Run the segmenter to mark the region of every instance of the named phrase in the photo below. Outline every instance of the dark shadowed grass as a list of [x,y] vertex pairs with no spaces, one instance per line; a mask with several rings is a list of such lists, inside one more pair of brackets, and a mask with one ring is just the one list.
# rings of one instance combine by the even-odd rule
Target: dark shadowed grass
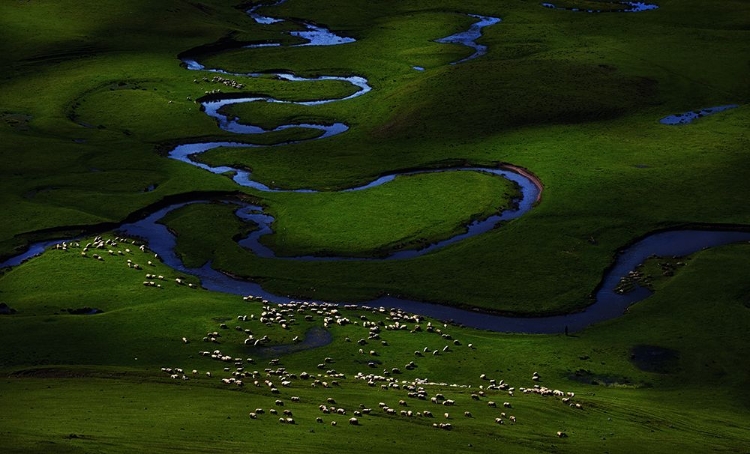
[[[225,205],[191,206],[166,220],[178,235],[178,251],[189,265],[205,263],[257,280],[274,292],[327,299],[367,299],[382,293],[533,315],[581,309],[617,250],[650,230],[695,222],[747,224],[748,33],[746,2],[659,1],[659,10],[630,14],[585,14],[545,9],[537,2],[442,1],[362,2],[292,0],[262,13],[314,21],[359,41],[340,47],[236,50],[201,56],[202,62],[234,72],[281,70],[307,75],[362,75],[375,90],[356,99],[320,106],[240,105],[226,111],[248,123],[269,127],[300,121],[345,122],[351,130],[334,138],[266,149],[216,149],[200,159],[251,168],[256,179],[283,188],[341,189],[404,169],[510,162],[531,170],[545,185],[541,203],[525,216],[491,232],[414,260],[381,263],[301,263],[256,258],[235,243],[253,227],[238,221]],[[0,452],[351,452],[356,451],[509,452],[743,452],[748,444],[748,325],[747,244],[698,253],[674,276],[655,280],[656,295],[630,308],[626,315],[567,337],[504,335],[432,323],[461,342],[458,346],[434,333],[382,330],[387,346],[371,339],[361,355],[356,340],[369,334],[361,325],[331,326],[332,344],[280,357],[289,372],[322,374],[329,368],[346,375],[339,387],[325,388],[298,380],[275,396],[266,386],[229,389],[219,381],[226,364],[199,356],[198,351],[218,348],[232,357],[255,357],[237,324],[282,346],[322,324],[322,314],[288,327],[236,321],[239,314],[262,316],[261,304],[176,284],[179,275],[139,250],[98,261],[77,251],[52,251],[0,276],[0,299],[18,312],[0,316]],[[282,32],[300,28],[292,22],[259,26],[227,0],[109,2],[36,0],[0,4],[0,212],[0,257],[49,234],[37,231],[118,221],[164,198],[194,191],[237,189],[231,180],[164,157],[169,143],[246,139],[220,131],[193,101],[219,86],[180,66],[177,55],[208,43],[235,41],[299,43]],[[277,217],[276,246],[292,255],[311,250],[369,250],[409,238],[442,236],[471,216],[493,210],[508,188],[489,176],[443,174],[412,178],[362,194],[252,194]],[[451,412],[452,432],[432,428],[446,408],[351,378],[358,372],[380,374],[400,367],[399,379],[426,378],[473,387],[431,386],[458,402]],[[241,79],[246,92],[297,101],[350,95],[351,87],[334,82],[291,84],[268,77]],[[433,40],[465,29],[472,21],[465,13],[499,16],[504,21],[483,31],[488,55],[459,66],[448,65],[472,52],[467,47],[437,44]],[[742,106],[679,128],[658,124],[665,115],[730,103]],[[521,395],[536,370],[543,386],[575,392],[583,410],[572,409],[555,399]],[[271,414],[250,421],[248,413],[294,395],[302,397],[293,410],[297,425],[281,425]],[[675,353],[659,371],[649,372],[635,362],[641,347]],[[516,386],[515,397],[495,392],[477,402],[469,396],[485,385],[480,373]],[[399,399],[408,400],[408,410],[435,412],[435,419],[383,415],[379,401],[396,407]],[[495,425],[498,412],[485,403],[511,401],[518,424]],[[349,414],[314,423],[328,397],[335,398]],[[391,323],[386,314],[344,310],[351,321]],[[291,130],[252,142],[270,144],[313,137]],[[189,381],[171,380],[161,366],[199,370]],[[356,427],[346,422],[360,403],[376,410]],[[126,259],[155,263],[140,272],[126,267]],[[374,212],[398,221],[385,226],[369,222]],[[201,342],[212,331],[221,331],[220,344]],[[260,357],[246,368],[262,371],[270,365]],[[83,307],[101,309],[97,315],[72,315]],[[426,346],[442,354],[413,355]],[[327,356],[334,360],[327,368],[316,368]]]
[[[365,75],[375,90],[360,98],[315,107],[240,105],[230,109],[244,121],[268,126],[301,121],[346,122],[352,129],[336,138],[250,151],[222,148],[200,157],[213,164],[232,164],[251,168],[259,181],[281,187],[330,189],[349,187],[401,169],[469,161],[475,163],[512,162],[533,170],[546,185],[542,204],[516,223],[431,257],[399,264],[317,265],[313,272],[305,265],[263,262],[238,251],[214,259],[226,269],[262,279],[276,290],[311,296],[310,289],[331,298],[365,298],[381,292],[528,313],[567,310],[582,306],[616,249],[652,229],[687,222],[744,222],[744,107],[680,128],[663,127],[657,119],[671,113],[730,102],[743,103],[748,97],[742,57],[746,51],[740,4],[706,6],[698,2],[663,3],[659,10],[627,15],[597,15],[547,10],[533,3],[504,6],[475,2],[462,4],[411,2],[396,5],[316,7],[315,2],[288,2],[267,14],[312,19],[359,41],[346,46],[235,50],[201,57],[206,64],[240,72],[286,69],[305,75]],[[25,118],[23,129],[13,122],[0,124],[5,145],[0,153],[7,216],[0,243],[7,253],[24,242],[22,233],[50,227],[114,221],[165,196],[198,189],[234,189],[234,183],[154,153],[180,141],[246,139],[219,131],[192,101],[219,85],[203,82],[201,74],[180,67],[176,54],[232,35],[239,42],[275,39],[295,24],[257,25],[223,2],[152,4],[133,2],[109,8],[84,2],[64,7],[43,2],[5,6],[4,32],[16,46],[4,54],[9,68],[0,97],[9,118]],[[291,100],[343,96],[351,88],[334,83],[291,84],[265,77],[241,79],[248,91]],[[447,65],[471,52],[466,48],[431,42],[462,29],[472,22],[463,12],[500,16],[504,22],[486,29],[481,41],[491,49],[486,56],[462,65]],[[259,144],[311,137],[291,130],[275,137],[251,138]],[[34,22],[40,24],[28,40],[19,39]],[[319,243],[318,249],[329,249],[336,238]],[[189,235],[205,237],[207,232],[199,229]],[[51,12],[58,20],[48,25]]]

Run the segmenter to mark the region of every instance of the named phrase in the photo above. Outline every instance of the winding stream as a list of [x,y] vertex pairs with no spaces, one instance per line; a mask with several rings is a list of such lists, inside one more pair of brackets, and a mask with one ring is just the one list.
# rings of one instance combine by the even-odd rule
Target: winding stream
[[[320,140],[346,132],[349,128],[345,123],[337,122],[330,124],[298,123],[281,125],[273,129],[264,129],[258,126],[240,123],[238,118],[231,118],[221,112],[224,107],[237,104],[259,102],[290,104],[305,106],[312,106],[348,100],[364,95],[372,89],[365,78],[360,76],[323,76],[307,78],[284,72],[270,73],[234,73],[216,68],[207,68],[193,58],[183,58],[182,61],[187,69],[229,76],[260,77],[272,75],[281,80],[292,82],[337,81],[349,83],[355,87],[357,91],[345,97],[324,99],[312,101],[286,101],[267,96],[242,97],[230,94],[226,95],[212,95],[209,100],[201,101],[202,108],[207,115],[216,120],[219,127],[228,132],[246,135],[257,135],[297,128],[317,130],[321,133],[311,140]],[[243,169],[226,166],[211,166],[192,160],[193,156],[217,148],[256,148],[265,146],[238,142],[219,141],[178,145],[169,153],[169,157],[217,174],[233,172],[235,182],[241,186],[250,187],[262,191],[276,191],[250,178],[250,173]],[[475,40],[480,37],[483,28],[501,22],[499,18],[475,15],[469,15],[480,20],[470,26],[469,30],[436,40],[439,43],[461,44],[474,49],[474,53],[466,58],[450,63],[454,65],[485,55],[487,46],[477,44]],[[289,47],[312,46],[331,46],[355,42],[354,38],[342,37],[323,27],[305,22],[300,23],[306,27],[307,31],[293,31],[289,33],[306,41]],[[284,20],[259,15],[256,11],[261,5],[257,5],[246,13],[258,23],[267,24],[280,22]],[[244,46],[248,48],[278,46],[282,43],[266,43]],[[277,145],[286,145],[295,144],[302,141],[289,141]],[[279,6],[285,0],[281,0],[269,6]],[[421,70],[425,68],[415,67]]]
[[[371,88],[365,78],[358,76],[322,76],[309,78],[298,76],[290,72],[260,73],[235,73],[216,68],[207,68],[193,58],[182,58],[181,60],[187,69],[232,77],[248,77],[255,78],[273,76],[280,80],[291,82],[337,81],[346,82],[356,87],[356,91],[350,95],[340,98],[323,99],[312,101],[286,101],[267,96],[242,97],[235,94],[215,94],[200,103],[206,114],[217,121],[218,126],[225,131],[245,135],[265,134],[295,128],[319,130],[321,134],[312,140],[318,140],[342,133],[349,129],[345,123],[321,124],[309,123],[280,125],[276,128],[267,130],[257,126],[240,123],[238,118],[230,118],[221,112],[222,108],[236,104],[259,102],[312,106],[347,100],[366,94]],[[327,46],[340,45],[355,42],[353,38],[340,36],[325,28],[308,22],[298,22],[307,29],[303,31],[289,31],[290,35],[303,39],[304,43],[291,45],[288,47],[315,46]],[[190,155],[201,153],[219,147],[260,147],[255,145],[233,142],[210,142],[178,146],[169,153],[170,157],[216,173],[222,173],[230,169],[226,167],[211,168],[191,160]],[[284,20],[260,15],[255,11],[264,5],[257,5],[246,12],[259,24],[270,24],[284,21]],[[278,47],[282,43],[265,43],[243,46],[247,48]],[[281,0],[269,6],[278,6],[285,1]],[[298,142],[285,142],[284,145]],[[216,171],[211,169],[221,169]]]
[[[607,271],[595,296],[595,302],[582,312],[560,316],[533,318],[504,317],[428,303],[392,297],[383,297],[359,305],[370,307],[392,307],[481,329],[504,332],[561,333],[566,329],[576,331],[595,323],[621,316],[628,306],[649,296],[650,291],[639,287],[634,291],[623,295],[614,291],[620,279],[651,255],[670,256],[683,256],[705,248],[741,241],[750,241],[750,232],[693,230],[676,230],[652,234],[632,245],[616,258],[614,265]],[[291,302],[290,298],[269,293],[256,283],[234,279],[212,268],[210,262],[199,268],[187,268],[175,254],[176,239],[164,225],[158,223],[167,213],[193,203],[208,203],[207,199],[172,204],[139,221],[120,225],[119,231],[145,239],[153,251],[159,254],[164,263],[179,272],[196,276],[206,289],[233,294],[260,296],[274,303],[283,304]],[[345,123],[322,124],[288,124],[269,130],[251,125],[242,124],[220,112],[222,107],[243,102],[268,102],[313,105],[345,100],[360,96],[371,90],[366,79],[359,76],[305,78],[289,73],[275,73],[276,78],[293,82],[302,81],[335,80],[348,82],[357,88],[356,92],[343,98],[301,102],[284,101],[269,97],[248,97],[218,96],[202,103],[206,112],[224,130],[239,134],[260,134],[292,128],[306,128],[320,131],[320,135],[312,140],[321,140],[344,132],[349,128]],[[540,189],[532,179],[512,169],[468,167],[430,171],[478,171],[492,173],[512,180],[520,186],[522,194],[515,208],[467,226],[467,232],[423,249],[398,251],[385,259],[404,259],[426,254],[438,248],[487,231],[500,222],[516,218],[527,212],[539,198]],[[207,142],[177,146],[169,153],[170,157],[215,173],[234,172],[237,184],[263,191],[280,191],[253,180],[250,172],[226,166],[212,167],[192,160],[191,156],[219,147],[258,147],[240,142]],[[236,211],[237,216],[247,221],[257,222],[261,227],[239,243],[261,257],[275,257],[274,253],[259,242],[261,236],[269,234],[273,218],[263,213],[260,207],[241,204]],[[453,63],[458,64],[478,57],[486,53],[486,47],[475,43],[483,27],[497,23],[501,19],[482,16],[471,16],[479,19],[468,31],[444,38],[437,42],[465,44],[475,50],[471,56]],[[294,46],[317,45],[338,45],[353,42],[351,38],[341,37],[324,28],[310,23],[302,22],[306,30],[289,33],[306,41]],[[0,263],[0,268],[14,266],[42,252],[58,240],[32,244],[26,252]],[[217,69],[208,69],[193,59],[182,59],[189,70],[237,76],[260,77],[264,74],[236,74]],[[353,191],[368,189],[392,181],[398,174],[384,176],[368,184],[347,189]],[[259,5],[248,11],[249,16],[262,25],[283,21],[256,14]],[[631,7],[628,11],[643,11],[656,8],[656,5],[627,2]],[[321,257],[291,257],[296,260],[342,260],[347,258]],[[254,47],[281,45],[276,42]],[[408,175],[421,172],[402,172]],[[296,192],[315,192],[303,189]]]
[[[607,271],[595,296],[595,302],[581,312],[566,315],[545,317],[512,317],[500,316],[419,301],[389,297],[384,297],[356,304],[365,307],[399,308],[406,311],[445,320],[475,328],[501,332],[544,333],[562,333],[566,326],[572,333],[595,323],[620,317],[629,306],[650,296],[651,292],[640,286],[630,293],[620,294],[614,291],[620,279],[652,255],[665,256],[685,256],[707,248],[733,243],[750,241],[750,232],[709,230],[674,230],[651,234],[626,249],[617,257],[613,266]],[[210,262],[199,268],[187,268],[175,254],[176,238],[167,228],[157,222],[171,211],[193,203],[207,203],[206,199],[197,201],[178,203],[162,209],[139,221],[123,225],[118,229],[128,235],[137,236],[146,240],[153,251],[158,253],[164,263],[179,272],[198,277],[205,289],[239,295],[253,295],[262,297],[273,303],[284,304],[292,302],[291,298],[267,292],[257,283],[234,279],[212,268]],[[38,254],[58,240],[36,243],[24,253],[0,263],[0,268],[18,265],[25,260]],[[252,208],[248,205],[241,208]]]
[[[559,7],[552,3],[542,3],[541,5],[546,8],[580,12],[594,13],[615,12],[640,12],[657,9],[660,7],[655,4],[651,4],[643,2],[636,2],[620,1],[618,2],[610,2],[609,5],[624,5],[624,8],[596,9],[589,9],[570,7]],[[607,3],[601,2],[601,3],[605,4]]]
[[381,177],[365,185],[347,189],[342,191],[359,191],[379,186],[394,180],[398,175],[413,175],[423,173],[430,173],[456,171],[472,171],[483,172],[503,177],[516,183],[521,191],[521,196],[513,201],[514,206],[499,213],[480,220],[475,221],[466,226],[466,232],[454,236],[419,249],[404,249],[379,258],[333,257],[313,256],[278,257],[272,250],[261,243],[259,238],[274,233],[271,228],[274,218],[263,212],[262,207],[256,206],[249,206],[238,209],[235,214],[243,220],[258,223],[259,229],[253,232],[246,238],[239,241],[240,245],[250,250],[256,255],[266,258],[276,258],[311,261],[372,260],[385,260],[414,258],[444,247],[470,237],[487,232],[496,227],[499,223],[517,218],[530,210],[539,198],[541,190],[534,181],[524,175],[505,169],[478,167],[465,167],[459,168],[436,170],[424,170],[392,174]]
[[[383,297],[370,301],[356,304],[367,307],[399,308],[409,312],[451,321],[475,328],[503,332],[546,333],[562,333],[566,326],[572,333],[595,323],[619,317],[632,304],[650,296],[651,292],[639,286],[632,293],[620,294],[614,291],[620,279],[652,255],[665,256],[682,256],[691,254],[706,248],[744,241],[750,241],[750,232],[699,230],[675,230],[652,234],[632,245],[617,257],[613,267],[606,273],[596,294],[594,303],[581,312],[561,316],[541,317],[510,317],[494,315],[418,301],[391,297]],[[190,269],[185,267],[174,252],[176,240],[166,227],[156,222],[168,212],[186,204],[179,204],[160,211],[139,222],[122,226],[121,230],[130,235],[136,235],[148,239],[150,248],[159,253],[165,263],[178,270],[199,277],[204,287],[210,290],[240,295],[256,295],[278,304],[290,303],[293,299],[265,291],[259,284],[234,279],[212,268],[209,263],[200,268]]]
[[472,24],[468,30],[443,38],[434,41],[442,44],[459,44],[473,48],[475,53],[465,58],[451,63],[453,65],[462,63],[479,57],[486,54],[487,50],[486,46],[479,44],[475,41],[481,37],[483,28],[501,22],[500,18],[470,14],[469,16],[480,20]]

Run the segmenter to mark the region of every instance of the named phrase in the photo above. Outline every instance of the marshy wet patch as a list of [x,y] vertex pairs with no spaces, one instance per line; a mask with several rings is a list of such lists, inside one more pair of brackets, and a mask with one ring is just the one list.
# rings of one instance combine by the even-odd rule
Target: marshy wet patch
[[574,381],[585,384],[598,386],[629,387],[649,387],[650,385],[643,383],[634,382],[628,377],[609,374],[599,374],[586,369],[579,369],[568,375],[568,379]]
[[663,347],[651,345],[637,345],[632,348],[630,358],[631,362],[642,371],[664,374],[676,373],[679,369],[679,352],[674,350]]
[[105,312],[102,310],[97,308],[85,307],[81,308],[70,308],[64,309],[64,313],[65,312],[72,315],[94,315],[99,314]]
[[686,112],[670,115],[659,120],[661,124],[670,125],[682,125],[691,123],[696,120],[701,118],[731,109],[738,108],[739,104],[731,104],[727,105],[712,107]]
[[302,341],[295,343],[269,346],[255,347],[248,348],[248,351],[257,356],[264,357],[277,357],[301,351],[314,349],[328,345],[333,341],[333,336],[329,331],[323,328],[315,326],[311,328],[306,332]]
[[8,112],[2,112],[0,115],[0,119],[9,126],[14,129],[19,130],[29,130],[29,123],[33,117],[27,114]]

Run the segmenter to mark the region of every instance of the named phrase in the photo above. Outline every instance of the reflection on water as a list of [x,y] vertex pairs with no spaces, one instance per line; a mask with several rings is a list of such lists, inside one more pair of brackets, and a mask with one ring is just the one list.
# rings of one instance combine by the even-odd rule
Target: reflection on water
[[489,26],[499,23],[502,19],[494,17],[475,15],[471,14],[470,17],[479,19],[479,21],[472,24],[468,30],[451,35],[447,37],[435,40],[435,42],[443,44],[460,44],[474,49],[474,53],[466,58],[450,63],[454,65],[465,62],[476,58],[486,54],[488,47],[475,42],[481,37],[483,28]]
[[547,8],[565,10],[579,12],[595,13],[614,12],[640,12],[658,9],[658,5],[645,3],[646,2],[614,2],[608,3],[600,2],[605,5],[623,5],[626,7],[614,7],[607,9],[600,8],[598,9],[590,9],[571,7],[559,7],[552,3],[545,2],[540,4]]
[[[595,323],[621,316],[627,307],[650,296],[651,292],[641,286],[632,292],[624,294],[615,293],[615,289],[621,278],[652,255],[663,256],[686,256],[702,249],[733,243],[750,241],[750,232],[702,230],[675,230],[652,234],[629,247],[617,257],[613,266],[605,275],[595,296],[595,302],[582,312],[566,315],[546,317],[504,317],[429,303],[386,296],[370,301],[355,304],[373,307],[397,308],[410,312],[453,322],[480,329],[504,332],[547,333],[562,333],[566,327],[573,333]],[[119,230],[128,235],[144,238],[165,264],[180,272],[198,277],[205,289],[239,295],[256,295],[278,304],[291,303],[292,299],[282,295],[276,295],[266,291],[258,284],[233,278],[212,268],[209,262],[199,268],[187,268],[175,253],[176,238],[158,221],[171,211],[192,203],[207,203],[201,200],[176,204],[160,210],[140,221],[122,225]],[[27,258],[39,253],[56,242],[50,241],[35,244],[25,253],[5,261],[0,267],[15,266]]]
[[739,107],[737,104],[729,104],[731,105],[726,105],[701,109],[702,110],[692,111],[671,115],[660,119],[660,123],[668,125],[677,125],[690,123],[700,118],[727,110]]

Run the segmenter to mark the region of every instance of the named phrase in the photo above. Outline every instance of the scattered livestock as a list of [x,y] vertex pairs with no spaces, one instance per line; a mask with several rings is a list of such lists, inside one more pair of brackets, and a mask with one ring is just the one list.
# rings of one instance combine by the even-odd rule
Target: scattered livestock
[[[221,76],[215,76],[210,79],[204,77],[202,80],[205,82],[215,83],[219,83],[231,88],[240,89],[240,90],[244,88],[244,84],[243,84],[231,79],[225,78]],[[206,94],[210,94],[220,92],[220,90],[211,90],[206,92]],[[199,83],[199,79],[194,79],[194,83]]]
[[[268,327],[287,329],[296,325],[297,316],[307,322],[322,321],[325,328],[356,324],[366,329],[367,335],[359,339],[358,345],[363,346],[375,339],[379,340],[382,347],[390,347],[392,339],[384,339],[389,331],[404,330],[408,335],[435,336],[436,340],[452,340],[451,345],[433,345],[413,352],[417,361],[431,361],[422,354],[430,351],[435,356],[442,354],[448,355],[463,348],[476,348],[472,344],[462,347],[460,342],[445,331],[446,326],[439,327],[428,322],[427,329],[422,330],[424,319],[396,309],[376,308],[369,309],[385,318],[386,322],[361,319],[355,322],[344,316],[339,306],[315,303],[294,302],[284,306],[275,306],[259,297],[250,295],[242,299],[263,304],[262,313],[236,316],[239,323],[262,323]],[[268,386],[272,393],[280,393],[279,388],[291,387],[297,377],[291,378],[289,373],[282,368],[268,369],[262,373],[246,371],[236,363],[244,364],[246,360],[214,350],[199,355],[237,366],[231,376],[220,378],[223,383],[242,387],[245,380],[249,386]],[[400,368],[377,361],[376,365],[387,366],[381,374],[356,373],[355,380],[365,380],[369,386],[380,381],[388,392],[399,392],[411,398],[425,400],[430,397],[424,386],[451,386],[468,388],[472,385],[435,383],[425,380],[394,380],[393,375],[403,374]],[[486,395],[491,398],[498,394],[490,391],[507,391],[512,397],[514,389],[502,381],[489,380],[486,373],[479,376],[484,382],[479,391],[453,396],[460,399],[462,406],[465,402],[478,401]],[[519,388],[521,393],[556,397],[572,407],[582,409],[581,404],[572,401],[574,394],[535,385],[530,388]],[[321,374],[338,375],[334,369],[327,369],[326,365],[333,362],[332,358],[326,357],[320,367],[319,380],[304,371],[298,375],[301,380],[314,379],[313,383],[323,387],[330,387]],[[117,260],[123,251],[114,241],[107,242],[100,239],[88,245],[87,249],[104,249],[110,256],[108,261]],[[418,411],[406,410],[397,411],[383,403],[382,408],[389,415],[405,417],[434,417],[429,410]],[[247,334],[245,345],[258,345],[270,342],[268,335],[256,338],[252,331],[238,325],[234,327],[237,332]],[[160,287],[165,280],[163,275],[147,273],[143,285],[149,287]],[[188,380],[188,376],[178,368],[162,368],[174,380]],[[359,425],[362,417],[370,413],[371,409],[363,407],[362,411],[356,411],[349,421],[351,425]],[[131,269],[143,269],[135,261],[137,257],[126,258],[134,253],[129,249],[124,249],[126,256],[122,258]],[[434,402],[447,406],[456,404],[455,399],[446,399],[442,394],[438,393],[430,399]],[[214,331],[203,338],[207,342],[232,342]],[[285,410],[280,422],[287,424],[295,424],[290,410]],[[282,386],[276,387],[264,382],[264,374],[269,377],[274,374],[281,378],[274,382]],[[78,246],[66,243],[55,248],[65,251]],[[173,285],[185,285],[185,278],[175,277]],[[341,415],[347,414],[343,407],[328,411]],[[404,368],[410,371],[417,369],[415,362],[411,361]],[[262,412],[257,410],[249,413],[251,419],[257,419]],[[472,411],[461,408],[466,418],[474,418]],[[436,426],[448,430],[453,429],[450,423],[443,423]],[[534,372],[531,377],[534,382],[540,382],[540,373]],[[493,416],[497,424],[503,424],[506,418]],[[374,349],[368,349],[369,355],[381,357]],[[404,407],[410,406],[402,398],[397,404]],[[188,369],[195,378],[199,375],[197,369]],[[498,407],[494,401],[488,401],[487,406],[493,408]],[[506,419],[512,423],[516,423],[516,417],[512,415]],[[299,396],[291,396],[291,402],[300,402]],[[141,252],[146,253],[146,245],[137,246]],[[99,254],[87,254],[96,259],[103,260]],[[149,266],[159,266],[152,261],[144,260]],[[187,345],[189,336],[184,336],[181,341]],[[333,406],[336,400],[330,397],[327,402]],[[213,374],[207,370],[205,377],[211,379]],[[511,408],[510,402],[503,402],[504,408]],[[292,342],[300,342],[300,336],[295,336]],[[279,361],[274,359],[270,365],[277,366]],[[276,405],[283,406],[283,401],[278,399]],[[463,400],[462,396],[470,396],[471,400]],[[331,387],[339,382],[330,380]],[[227,324],[222,324],[221,329],[228,329]],[[81,251],[82,256],[87,257],[86,251]],[[445,418],[451,418],[446,411]],[[197,288],[193,283],[189,286]]]
[[[466,384],[435,383],[427,379],[397,380],[393,377],[401,373],[400,368],[391,366],[383,369],[382,374],[358,372],[354,377],[355,380],[362,380],[372,387],[379,382],[385,391],[406,393],[409,398],[425,400],[429,398],[432,402],[446,406],[457,405],[456,400],[447,398],[441,392],[430,396],[426,387],[434,386],[464,388],[468,389],[473,386]],[[259,321],[269,327],[294,324],[295,311],[300,318],[304,317],[309,322],[314,320],[305,316],[304,311],[308,310],[321,317],[325,327],[344,324],[335,321],[347,319],[333,306],[320,307],[312,303],[292,303],[291,307],[281,306],[277,308],[265,302],[260,317],[241,315],[236,318],[241,322]],[[338,384],[338,380],[327,381],[323,377],[330,377],[339,375],[334,369],[330,369],[327,365],[333,362],[333,358],[327,357],[319,364],[311,364],[319,370],[317,378],[303,371],[293,378],[282,367],[277,370],[270,368],[264,372],[269,376],[278,374],[281,378],[281,388],[292,386],[295,379],[312,380],[312,385],[327,388]],[[506,391],[512,396],[515,389],[502,380],[489,379],[488,374],[481,374],[479,378],[489,384],[478,385],[479,389],[469,393],[463,393],[455,397],[466,396],[460,402],[464,405],[469,402],[480,402],[482,398],[496,396],[498,391]],[[403,328],[406,324],[400,321],[389,323],[363,320],[362,327],[367,329],[368,337],[360,339],[358,343],[361,347],[372,340],[374,335],[384,331]],[[397,410],[380,401],[379,406],[387,416],[399,418],[434,418],[433,414],[429,410],[413,411],[409,409]],[[571,403],[572,394],[535,385],[530,388],[519,388],[525,394],[535,393],[544,396],[551,395],[565,400],[564,403]],[[347,410],[336,405],[336,398],[326,396],[326,404],[319,407],[320,411],[325,414],[347,415]],[[349,421],[351,425],[360,425],[362,417],[370,414],[372,410],[361,403],[360,410],[355,410]],[[503,413],[491,416],[497,425],[515,424],[517,420],[515,415],[507,416]],[[202,355],[229,362],[233,359],[219,351]],[[425,347],[425,352],[450,354],[453,350],[446,345],[441,349]],[[236,331],[245,332],[253,343],[258,340],[251,331],[236,325]],[[476,418],[472,409],[461,408],[465,418]],[[450,431],[453,427],[451,423],[436,423],[435,427]],[[430,329],[425,332],[439,333],[443,339],[448,338],[438,331],[443,329],[436,326],[428,325]],[[291,410],[284,410],[284,423],[293,416]],[[281,392],[267,379],[265,384],[274,392]],[[397,399],[398,406],[409,407],[406,399]],[[379,356],[376,351],[367,349],[367,351],[359,350],[362,354],[368,353],[372,356]],[[410,371],[416,369],[416,364],[412,361],[404,367]],[[488,408],[497,408],[499,404],[491,400],[486,403]],[[299,396],[290,396],[291,402],[299,402]],[[512,408],[511,402],[503,402],[503,408]],[[278,358],[270,361],[271,366],[279,365]],[[534,372],[532,380],[538,382],[540,375]],[[239,366],[233,374],[245,373]],[[257,386],[263,386],[263,379],[256,380]],[[424,358],[421,351],[417,350],[415,356]],[[383,346],[390,345],[385,339],[380,339]],[[452,419],[450,413],[444,412],[444,418]],[[322,423],[324,418],[318,416],[315,421]],[[283,402],[279,398],[276,405],[283,406]],[[370,361],[373,367],[381,363]],[[219,333],[213,332],[209,336],[217,335],[220,339]],[[249,300],[256,301],[256,297],[250,296]],[[387,310],[378,313],[388,314]],[[461,344],[454,342],[454,347]],[[337,421],[330,421],[335,426]]]
[[[88,252],[93,249],[103,250],[112,257],[125,256],[131,256],[134,252],[129,248],[120,248],[121,244],[128,244],[137,245],[141,253],[149,253],[147,245],[133,239],[129,239],[116,236],[114,239],[106,239],[98,235],[94,240],[85,244],[80,253],[80,257],[89,258]],[[162,288],[162,285],[154,280],[165,280],[164,275],[158,275],[149,273],[145,275],[146,280],[142,281],[142,285],[146,287]],[[82,247],[79,242],[63,242],[54,246],[54,249],[65,251],[69,249]],[[135,270],[143,270],[143,266],[127,257],[125,262],[128,268]],[[103,256],[95,252],[89,256],[96,260],[104,262]],[[183,278],[178,277],[174,279],[176,284],[181,285],[185,283]],[[156,267],[157,263],[151,260],[146,260],[146,263],[150,266]],[[188,287],[196,289],[197,285],[190,283]],[[159,255],[154,253],[154,259],[158,259]]]

